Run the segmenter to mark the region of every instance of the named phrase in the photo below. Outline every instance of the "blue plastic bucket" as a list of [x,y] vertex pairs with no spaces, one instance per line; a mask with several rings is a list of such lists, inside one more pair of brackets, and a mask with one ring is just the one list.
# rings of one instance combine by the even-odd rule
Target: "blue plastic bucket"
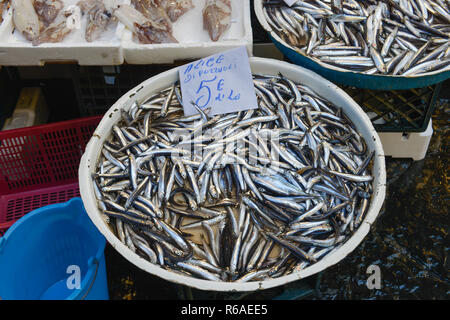
[[335,70],[325,67],[312,59],[294,50],[280,42],[276,38],[269,34],[270,39],[286,58],[295,64],[311,70],[332,82],[344,85],[352,86],[357,88],[375,90],[407,90],[417,88],[421,88],[442,82],[450,78],[450,71],[445,71],[428,75],[414,77],[385,75],[370,75],[362,73],[348,71],[348,72]]
[[92,223],[87,214],[80,198],[74,198],[65,203],[49,205],[33,211],[18,220],[5,234],[0,240],[0,298],[6,300],[105,300],[109,299],[107,284],[106,271],[104,252],[106,241],[103,236]]

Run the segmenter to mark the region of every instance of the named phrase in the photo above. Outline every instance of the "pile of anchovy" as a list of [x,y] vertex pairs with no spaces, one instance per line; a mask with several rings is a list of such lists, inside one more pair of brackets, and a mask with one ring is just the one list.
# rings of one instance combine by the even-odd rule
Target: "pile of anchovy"
[[374,154],[341,109],[320,97],[307,86],[295,83],[282,75],[274,76],[254,74],[253,79],[259,108],[220,115],[208,116],[209,109],[202,110],[192,102],[200,113],[184,117],[180,87],[178,82],[140,102],[134,100],[130,106],[123,108],[120,121],[113,126],[110,136],[103,145],[93,178],[99,208],[106,222],[125,245],[143,258],[168,270],[211,281],[254,281],[283,276],[302,269],[316,262],[348,240],[364,219],[369,207],[373,189],[372,163]]
[[422,75],[439,70],[450,70],[450,2],[443,0],[383,0],[379,1],[339,0],[316,0],[298,1],[291,7],[287,6],[283,0],[263,0],[263,14],[274,32],[291,48],[326,66],[342,71],[352,71],[367,74],[410,76]]

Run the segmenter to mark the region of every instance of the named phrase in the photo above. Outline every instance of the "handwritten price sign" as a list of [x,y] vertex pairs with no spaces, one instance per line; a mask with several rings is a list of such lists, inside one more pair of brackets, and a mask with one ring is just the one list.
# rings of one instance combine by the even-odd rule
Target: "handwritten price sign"
[[258,107],[247,52],[244,46],[223,53],[204,58],[179,68],[179,73],[184,111],[186,116],[197,114],[198,112],[191,102],[194,102],[201,110],[210,109],[207,115],[213,115],[229,113],[243,110],[254,109]]

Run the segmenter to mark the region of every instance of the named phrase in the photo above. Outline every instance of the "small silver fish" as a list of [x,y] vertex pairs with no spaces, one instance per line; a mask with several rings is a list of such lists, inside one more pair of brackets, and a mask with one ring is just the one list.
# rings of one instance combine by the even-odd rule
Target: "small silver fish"
[[[375,3],[370,1],[354,0],[332,1],[330,6],[329,1],[313,0],[299,1],[290,7],[282,1],[262,0],[264,17],[274,32],[291,48],[323,65],[342,71],[350,71],[375,75],[379,74],[383,75],[410,76],[423,75],[428,72],[449,69],[445,61],[449,60],[448,56],[440,56],[436,54],[441,45],[449,42],[450,34],[448,27],[448,22],[450,18],[450,6],[448,2],[442,1],[438,3],[434,1],[400,1],[383,0]],[[421,67],[410,70],[425,60],[436,60],[436,63],[429,63],[425,66],[436,66],[433,68]],[[411,51],[417,54],[407,61],[399,58],[402,53],[406,54]],[[363,48],[357,52],[343,50],[350,45]],[[297,26],[300,20],[305,27],[300,36]],[[327,49],[322,48],[320,43],[326,43]],[[370,58],[366,60],[361,58]]]
[[[374,155],[348,118],[332,103],[308,87],[297,83],[281,74],[275,76],[255,74],[253,79],[260,108],[210,117],[204,110],[193,116],[185,117],[177,92],[181,85],[177,82],[123,108],[120,120],[113,125],[111,133],[103,147],[92,177],[99,209],[122,242],[150,263],[162,266],[168,270],[204,280],[233,282],[260,281],[290,274],[316,262],[351,236],[364,219],[369,208],[373,184],[372,163]],[[410,69],[414,72],[440,67],[431,59]],[[376,57],[348,56],[349,61],[370,62],[374,67]],[[327,8],[317,9],[303,4],[304,12],[322,14]],[[329,44],[321,44],[321,50],[331,50]],[[415,55],[412,51],[410,56],[402,63],[406,64]],[[186,138],[177,140],[175,133],[180,133]],[[274,257],[274,249],[280,250],[280,254]]]

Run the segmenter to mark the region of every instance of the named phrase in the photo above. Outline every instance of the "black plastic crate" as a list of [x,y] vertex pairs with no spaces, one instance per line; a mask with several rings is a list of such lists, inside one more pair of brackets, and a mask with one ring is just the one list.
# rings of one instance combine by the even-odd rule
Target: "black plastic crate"
[[122,65],[120,66],[78,66],[74,68],[72,77],[74,88],[78,102],[79,110],[81,116],[87,116],[103,114],[122,96],[127,92],[149,78],[174,67],[171,65]]
[[18,79],[14,71],[4,67],[0,67],[0,123],[0,130],[1,130],[7,118],[11,116],[14,110],[18,96],[19,98],[20,86],[18,83]]
[[367,113],[373,124],[377,132],[424,132],[427,128],[432,114],[436,104],[436,101],[441,91],[442,83],[422,88],[405,90],[370,90],[344,86],[343,88],[363,109]]

